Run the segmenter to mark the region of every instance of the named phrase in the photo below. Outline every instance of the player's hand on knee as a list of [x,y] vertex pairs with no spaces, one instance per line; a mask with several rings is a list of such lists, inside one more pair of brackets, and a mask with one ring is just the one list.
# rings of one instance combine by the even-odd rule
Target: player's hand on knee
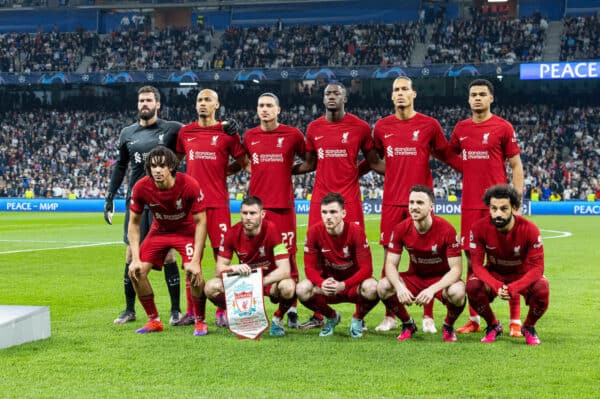
[[416,304],[420,305],[424,305],[428,304],[432,299],[433,301],[434,293],[430,291],[432,290],[426,289],[419,293],[415,299]]
[[414,298],[410,291],[405,287],[404,287],[399,290],[398,289],[397,295],[399,302],[405,305],[412,305],[414,301]]
[[139,262],[133,261],[130,265],[128,274],[131,280],[138,281],[141,274],[142,269],[142,265],[141,262]]

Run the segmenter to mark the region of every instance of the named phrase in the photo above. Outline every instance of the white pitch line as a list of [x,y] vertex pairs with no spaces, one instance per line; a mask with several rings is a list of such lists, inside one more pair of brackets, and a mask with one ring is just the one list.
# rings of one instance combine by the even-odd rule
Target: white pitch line
[[26,243],[43,243],[50,244],[54,243],[63,244],[69,243],[76,244],[97,244],[96,242],[86,241],[62,241],[56,240],[52,241],[48,240],[10,240],[0,239],[0,242],[5,242],[9,243],[13,242]]
[[71,249],[78,248],[88,247],[101,246],[109,245],[122,244],[122,241],[116,242],[109,242],[77,245],[48,248],[30,249],[19,250],[7,251],[0,252],[0,255],[5,254],[35,252],[53,250]]
[[544,232],[557,233],[558,235],[546,237],[543,237],[543,239],[563,238],[572,236],[572,234],[571,232],[561,231],[550,230],[544,229],[540,229],[541,232]]

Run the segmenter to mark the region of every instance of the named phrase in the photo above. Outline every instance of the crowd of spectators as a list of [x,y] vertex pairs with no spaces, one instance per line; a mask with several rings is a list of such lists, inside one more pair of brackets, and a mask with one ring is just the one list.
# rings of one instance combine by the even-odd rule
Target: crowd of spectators
[[587,17],[566,17],[563,22],[564,28],[561,40],[560,61],[570,61],[586,59],[596,59],[600,58],[600,15],[596,15]]
[[[104,196],[110,176],[110,169],[116,158],[118,137],[120,129],[135,120],[135,114],[113,111],[44,111],[28,112],[11,111],[0,114],[0,197],[24,197],[27,190],[37,197],[57,197],[100,198]],[[524,106],[495,106],[494,112],[513,123],[522,151],[527,199],[538,200],[586,200],[593,193],[600,199],[600,109],[591,106],[559,108],[551,105],[530,105]],[[439,162],[432,161],[436,197],[447,198],[450,194],[460,197],[462,189],[461,175]],[[440,106],[419,111],[437,117],[446,133],[450,134],[456,122],[469,116],[469,110],[463,107]],[[322,109],[298,105],[282,112],[280,120],[304,131],[308,122],[320,116]],[[382,198],[383,177],[371,172],[360,179],[363,198]],[[236,118],[245,129],[255,126],[258,122],[253,109],[229,109],[225,116]],[[228,186],[231,198],[238,198],[246,193],[249,176],[241,173],[229,178]],[[296,198],[309,198],[314,180],[314,173],[294,177]],[[168,106],[163,110],[170,118],[187,123],[194,119],[193,107]],[[349,110],[373,124],[391,111],[384,108],[349,108]]]
[[488,63],[526,61],[541,61],[546,31],[548,25],[547,20],[534,18],[510,19],[495,17],[479,17],[471,19],[445,20],[437,20],[434,26],[425,62],[426,64],[445,63]]
[[306,66],[313,67],[330,66],[379,65],[400,65],[407,66],[417,37],[419,25],[416,21],[402,24],[323,25],[317,26],[279,26],[251,28],[230,27],[222,36],[220,48],[215,52],[212,63],[213,68],[272,68]]

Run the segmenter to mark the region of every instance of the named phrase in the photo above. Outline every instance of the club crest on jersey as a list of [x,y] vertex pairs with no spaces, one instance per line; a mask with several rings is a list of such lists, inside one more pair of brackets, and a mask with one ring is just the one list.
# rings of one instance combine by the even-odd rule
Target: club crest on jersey
[[182,200],[181,198],[177,200],[176,201],[175,205],[177,210],[181,210],[182,208]]
[[515,246],[514,249],[514,256],[516,256],[520,255],[520,252],[521,246]]
[[284,138],[285,137],[280,137],[277,139],[277,143],[276,147],[281,148],[283,144]]
[[213,135],[215,136],[212,136],[211,144],[212,146],[216,146],[217,145],[217,141],[219,137],[218,135]]
[[349,249],[346,245],[346,247],[343,247],[343,254],[345,258],[351,257],[350,256]]
[[489,140],[490,133],[488,132],[489,133],[484,133],[483,135],[483,139],[482,144],[488,144],[488,140]]
[[343,143],[347,143],[348,141],[349,132],[343,132],[342,134],[342,138],[341,142]]
[[419,136],[420,132],[420,130],[416,130],[414,131],[413,132],[412,141],[418,141]]
[[260,246],[259,248],[259,252],[260,256],[265,257],[266,255],[265,248],[264,246]]
[[436,244],[432,245],[431,250],[431,251],[433,255],[437,255],[438,253],[438,246],[439,245]]
[[257,301],[253,296],[253,291],[251,286],[247,284],[240,284],[234,292],[233,310],[236,315],[242,317],[252,316],[251,315],[256,312],[256,305]]

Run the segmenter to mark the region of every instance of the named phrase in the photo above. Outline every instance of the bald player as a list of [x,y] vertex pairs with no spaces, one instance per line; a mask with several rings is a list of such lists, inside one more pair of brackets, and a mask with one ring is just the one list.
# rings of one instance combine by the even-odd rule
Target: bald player
[[[230,156],[234,158],[243,169],[245,165],[245,151],[242,146],[238,132],[239,128],[237,122],[231,119],[221,122],[216,119],[216,112],[220,106],[218,94],[214,90],[204,89],[197,94],[196,102],[197,120],[181,128],[176,147],[178,157],[186,160],[186,172],[197,180],[200,185],[206,210],[208,235],[213,249],[213,257],[217,258],[219,246],[225,234],[230,227],[230,214],[229,199],[226,181]],[[217,309],[216,316],[216,324],[220,327],[226,327],[226,318],[223,309]],[[189,299],[189,285],[186,280],[186,293]]]

